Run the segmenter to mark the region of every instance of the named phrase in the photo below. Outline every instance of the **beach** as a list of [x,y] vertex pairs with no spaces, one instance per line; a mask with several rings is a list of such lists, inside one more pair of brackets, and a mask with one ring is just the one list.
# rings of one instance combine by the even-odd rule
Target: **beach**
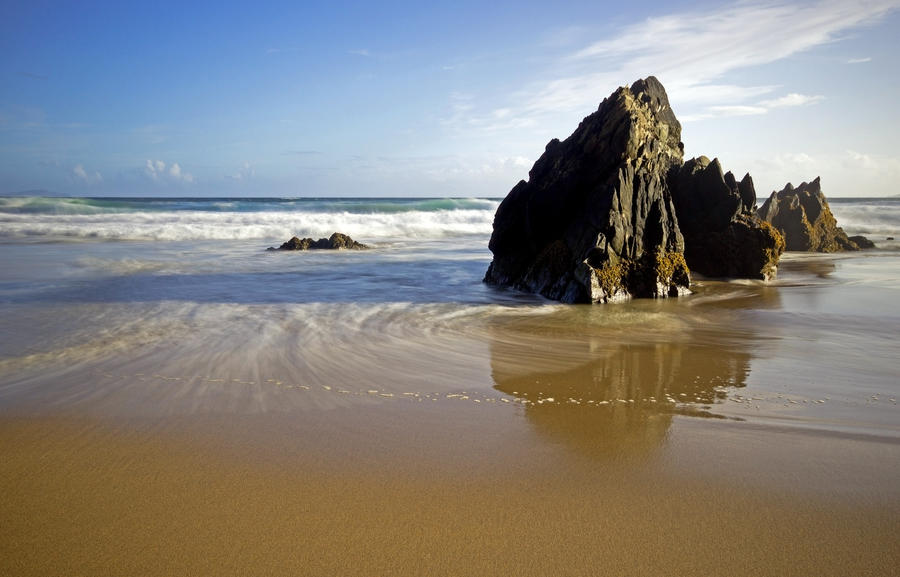
[[[209,200],[3,199],[0,210],[0,435],[0,519],[0,573],[20,575],[186,574],[807,575],[892,575],[900,564],[900,380],[897,372],[900,280],[900,245],[885,239],[900,232],[900,200],[875,199],[832,200],[832,210],[849,234],[868,234],[878,248],[857,253],[784,255],[773,283],[695,278],[691,296],[597,306],[563,305],[481,283],[491,256],[487,246],[497,199]],[[293,235],[319,238],[337,230],[373,247],[370,251],[267,252]]]

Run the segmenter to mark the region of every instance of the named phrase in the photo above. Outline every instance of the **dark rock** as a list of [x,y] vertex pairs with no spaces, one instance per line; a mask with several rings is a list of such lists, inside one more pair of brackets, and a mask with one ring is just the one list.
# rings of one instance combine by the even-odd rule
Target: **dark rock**
[[803,182],[796,190],[789,182],[783,190],[772,194],[758,211],[758,215],[780,231],[784,237],[787,250],[792,251],[824,252],[828,253],[859,250],[860,246],[846,236],[843,230],[839,227],[821,190],[819,177],[809,183]]
[[860,235],[853,236],[849,236],[849,240],[855,244],[861,249],[868,249],[875,248],[875,243],[864,236]]
[[778,260],[785,248],[784,241],[778,231],[755,215],[756,194],[752,179],[747,173],[739,183],[731,172],[724,173],[718,159],[710,160],[702,155],[672,169],[669,175],[669,183],[680,229],[684,237],[686,261],[690,270],[707,276],[769,279],[775,276]]
[[494,257],[485,277],[486,282],[536,293],[565,302],[603,302],[634,297],[665,297],[688,293],[689,273],[682,254],[684,247],[666,177],[671,167],[682,163],[681,127],[669,105],[663,86],[653,77],[635,82],[630,88],[621,87],[601,103],[597,111],[585,118],[566,141],[551,140],[529,173],[529,180],[517,183],[497,209],[490,245]]
[[354,240],[348,236],[341,233],[335,232],[328,238],[322,238],[318,240],[314,240],[311,238],[303,238],[293,237],[278,248],[271,247],[267,250],[310,250],[323,249],[338,250],[342,249],[357,250],[366,249],[370,247]]
[[328,246],[324,248],[358,250],[370,248],[368,246],[354,240],[347,235],[340,233],[334,232],[328,240]]

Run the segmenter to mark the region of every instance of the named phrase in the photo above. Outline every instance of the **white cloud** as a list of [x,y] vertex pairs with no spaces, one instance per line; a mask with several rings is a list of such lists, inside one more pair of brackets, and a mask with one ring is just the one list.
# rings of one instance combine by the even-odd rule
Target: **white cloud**
[[863,57],[861,58],[852,58],[847,60],[846,63],[849,64],[857,64],[871,62],[873,58],[869,57]]
[[821,166],[820,160],[805,152],[783,152],[767,158],[762,158],[757,161],[768,172],[792,174],[796,174],[800,169],[807,170]]
[[356,55],[358,56],[365,57],[369,57],[373,54],[367,49],[363,48],[364,49],[359,49],[347,50],[348,54]]
[[763,101],[759,104],[769,109],[776,108],[802,106],[816,103],[824,99],[823,95],[807,95],[796,93],[790,93],[782,97]]
[[720,106],[715,106],[708,108],[715,116],[742,116],[764,114],[769,110],[764,106],[740,105],[724,105]]
[[808,154],[804,152],[798,153],[786,153],[781,156],[782,159],[785,164],[790,164],[802,166],[807,165],[812,165],[816,163],[816,160]]
[[161,161],[157,161],[155,162],[149,159],[145,163],[145,174],[154,180],[158,180],[160,174],[165,170],[165,164]]
[[177,181],[183,181],[187,183],[193,183],[193,176],[188,173],[184,173],[178,163],[175,163],[170,166],[169,173],[170,177]]
[[103,181],[103,177],[99,171],[95,171],[91,174],[84,168],[82,164],[78,164],[73,168],[72,172],[76,179],[81,182],[87,184],[96,184]]
[[704,119],[736,116],[759,115],[768,113],[772,109],[791,107],[804,106],[816,103],[824,99],[823,95],[807,95],[796,93],[790,93],[784,96],[772,99],[763,100],[753,104],[707,106],[702,112],[680,116],[681,122],[691,122]]
[[147,159],[145,165],[144,172],[150,178],[155,181],[193,183],[194,179],[193,175],[183,171],[179,163],[172,163],[167,170],[167,164],[161,160],[153,160]]

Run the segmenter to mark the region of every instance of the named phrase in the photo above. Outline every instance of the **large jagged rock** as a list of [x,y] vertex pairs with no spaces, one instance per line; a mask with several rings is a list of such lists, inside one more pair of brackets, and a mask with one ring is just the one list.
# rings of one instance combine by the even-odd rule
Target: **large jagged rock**
[[305,238],[301,239],[295,236],[277,248],[271,247],[267,250],[310,250],[323,249],[338,250],[342,249],[359,250],[370,248],[368,246],[358,242],[346,235],[335,231],[328,239],[324,238],[317,240],[310,238]]
[[685,239],[685,258],[691,271],[712,277],[728,277],[770,279],[776,275],[778,260],[785,248],[784,240],[779,232],[755,215],[756,195],[752,178],[747,173],[739,183],[730,171],[724,174],[719,160],[702,156],[690,160],[670,171],[669,182],[680,229]]
[[494,256],[484,281],[540,294],[564,302],[604,302],[634,297],[665,297],[687,293],[691,278],[683,256],[684,244],[666,178],[669,169],[682,163],[681,127],[669,105],[663,86],[653,76],[617,90],[601,103],[597,111],[585,118],[566,141],[552,140],[529,172],[529,181],[519,181],[496,210],[490,248]]
[[810,182],[804,182],[796,189],[789,182],[782,191],[773,192],[758,211],[758,216],[778,229],[785,238],[787,251],[823,252],[827,253],[858,250],[869,241],[863,238],[859,242],[850,239],[838,225],[821,189],[820,177]]

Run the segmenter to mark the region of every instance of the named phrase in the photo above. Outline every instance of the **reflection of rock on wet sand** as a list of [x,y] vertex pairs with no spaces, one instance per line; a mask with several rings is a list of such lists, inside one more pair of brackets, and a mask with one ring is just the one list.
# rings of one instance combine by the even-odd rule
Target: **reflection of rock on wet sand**
[[525,401],[525,415],[538,431],[581,452],[596,456],[622,458],[639,458],[652,452],[664,442],[674,413],[711,416],[704,407],[725,399],[728,387],[743,387],[749,372],[751,356],[744,346],[719,342],[713,332],[691,330],[670,335],[654,335],[650,342],[636,342],[632,333],[630,343],[622,342],[615,336],[607,339],[569,334],[565,336],[542,333],[525,322],[492,328],[491,356],[492,374],[496,389]]

